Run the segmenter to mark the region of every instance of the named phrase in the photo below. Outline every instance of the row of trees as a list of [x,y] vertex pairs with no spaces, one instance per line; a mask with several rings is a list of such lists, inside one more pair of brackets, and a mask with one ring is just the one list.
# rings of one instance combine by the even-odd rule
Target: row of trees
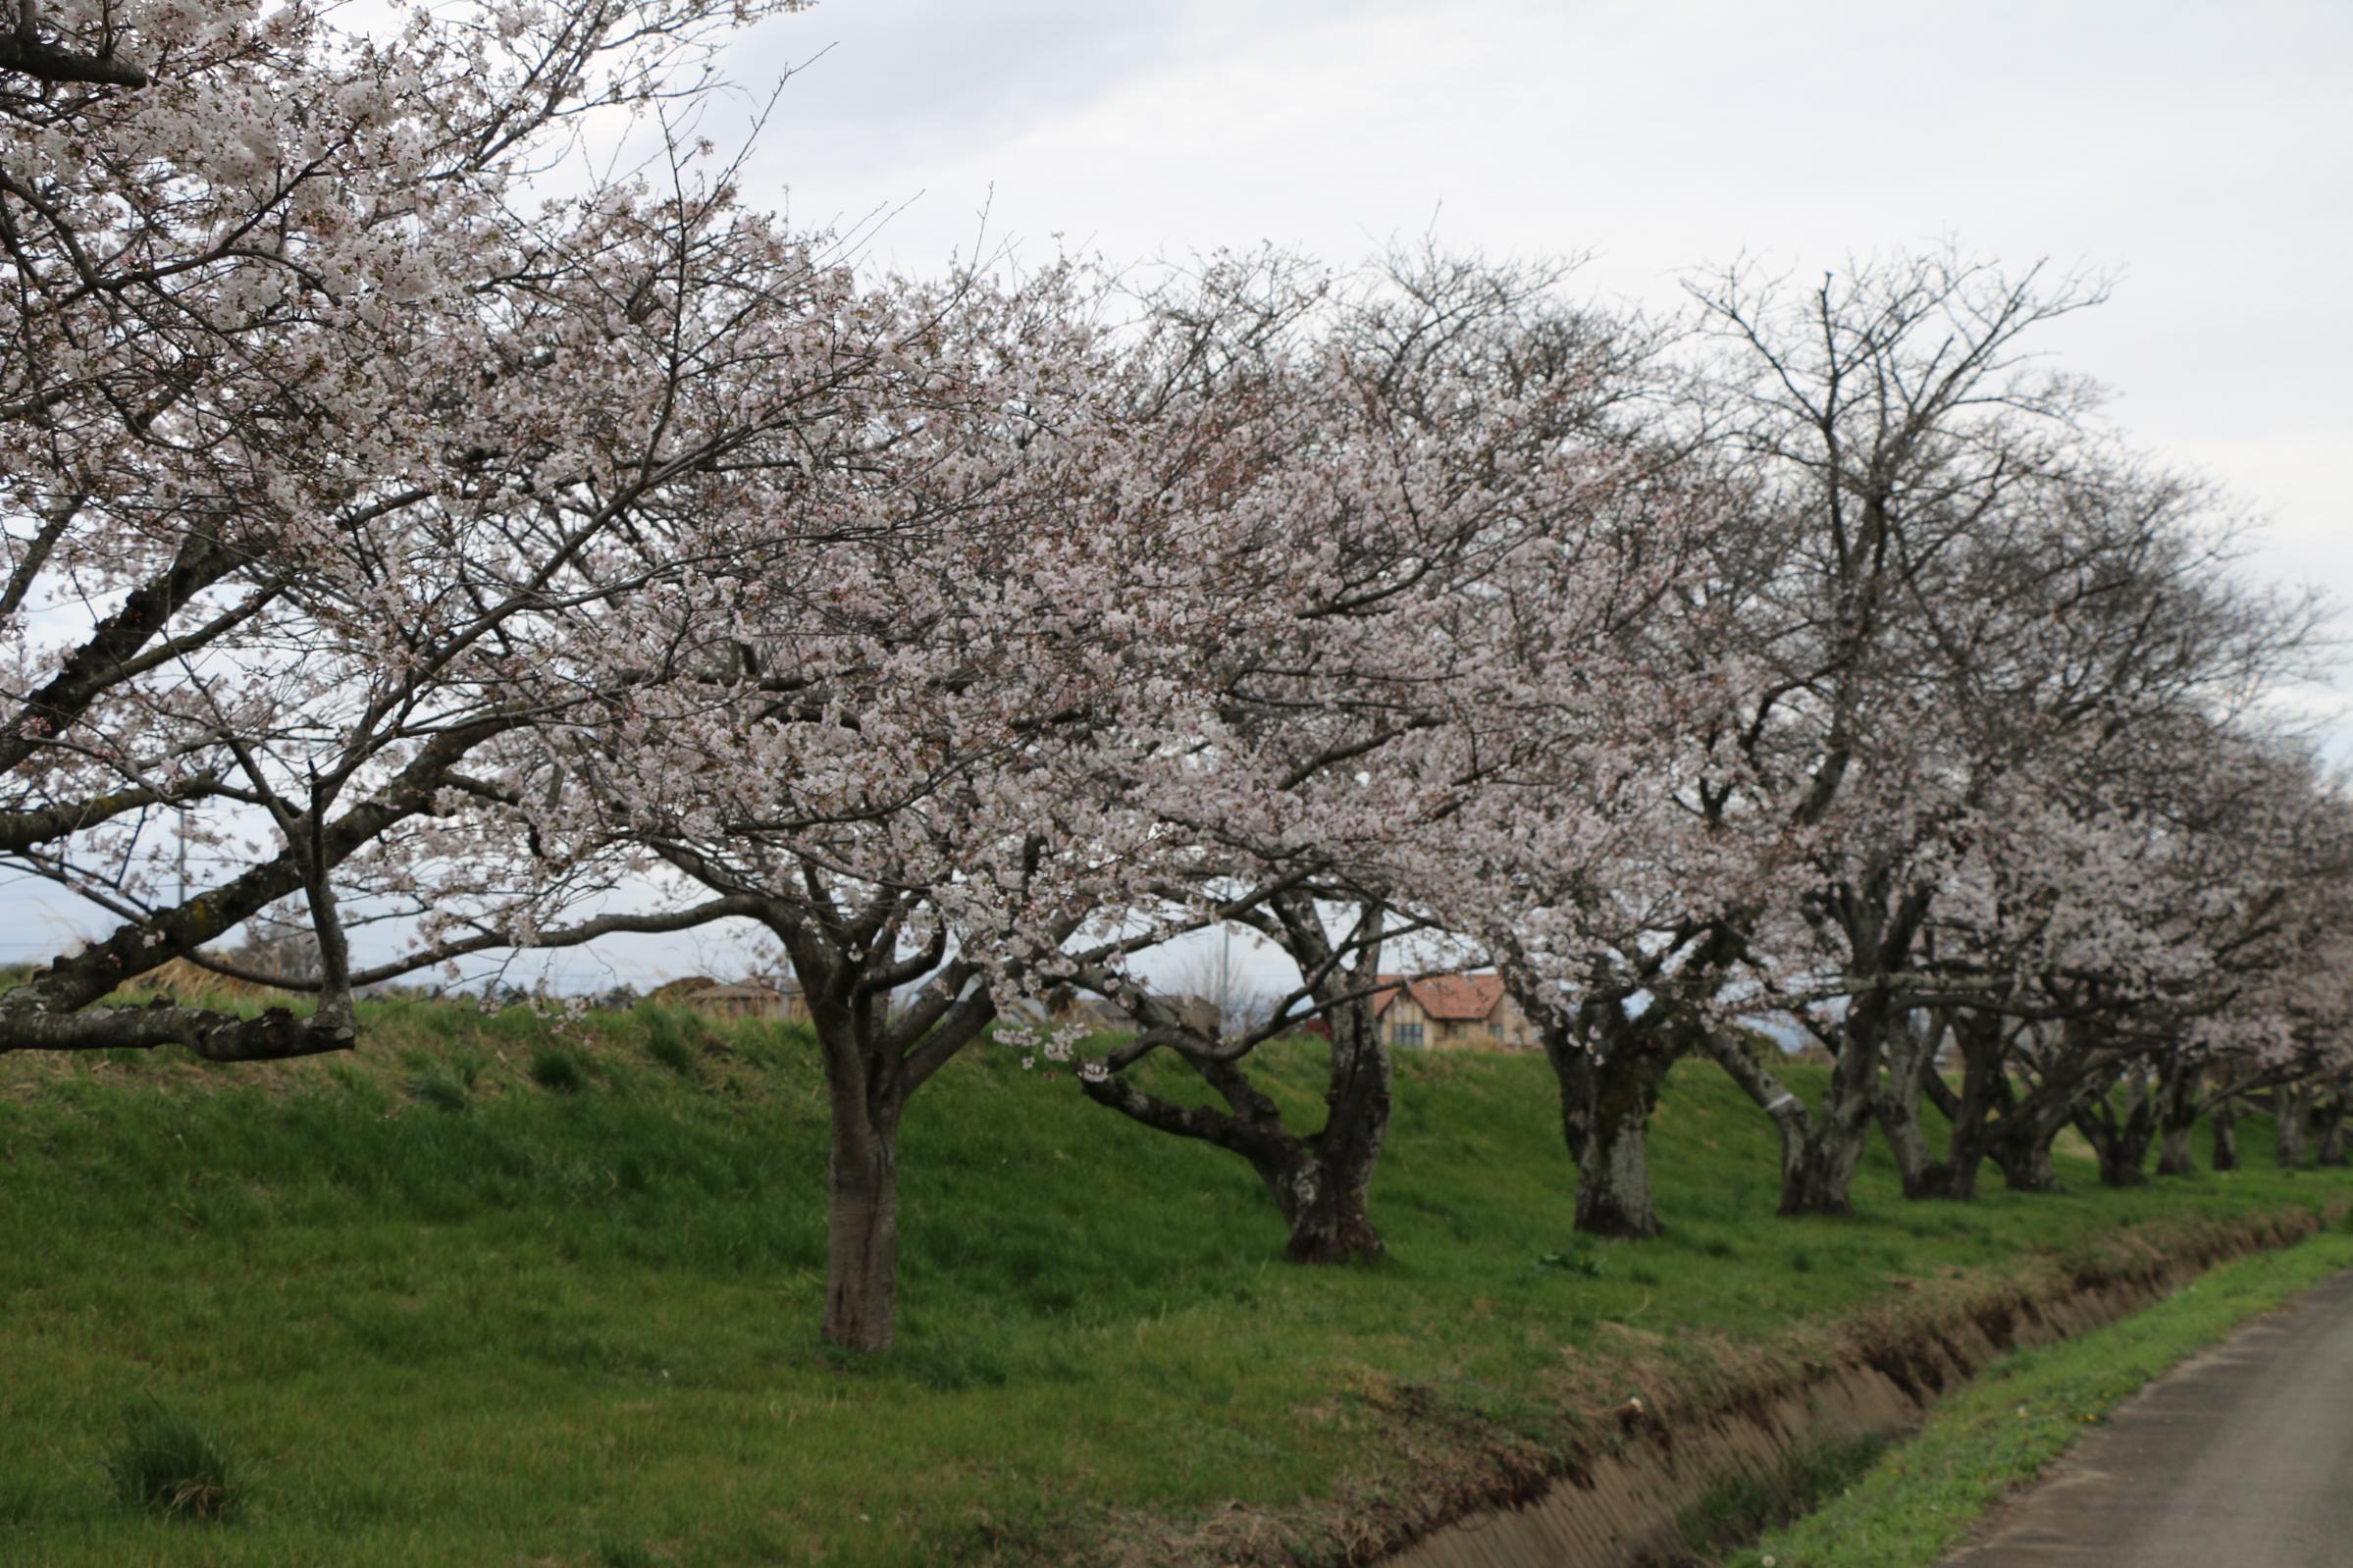
[[[2315,606],[2235,576],[2230,512],[2202,486],[2135,454],[2098,420],[2094,389],[2034,357],[2045,325],[2099,298],[2084,280],[1970,265],[1948,253],[1871,263],[1798,288],[1743,266],[1695,284],[1683,317],[1651,324],[1568,303],[1555,271],[1415,253],[1346,276],[1275,254],[1225,256],[1136,282],[1073,266],[879,279],[740,200],[730,165],[668,135],[742,5],[638,0],[560,7],[498,0],[358,37],[310,5],[200,16],[167,5],[21,13],[1,65],[0,291],[0,858],[107,911],[115,929],[0,996],[0,1050],[179,1045],[229,1062],[350,1047],[355,987],[468,958],[748,919],[778,941],[809,1000],[831,1099],[829,1336],[873,1349],[893,1333],[899,1126],[907,1101],[1018,998],[1082,987],[1127,1011],[1137,1032],[1106,1055],[1046,1029],[1087,1096],[1148,1127],[1231,1150],[1264,1180],[1302,1261],[1378,1252],[1370,1196],[1391,1092],[1374,976],[1439,932],[1488,958],[1543,1033],[1588,1230],[1651,1234],[1647,1123],[1675,1061],[1712,1057],[1780,1129],[1785,1212],[1841,1212],[1874,1123],[1916,1197],[1968,1197],[1989,1161],[2014,1185],[2047,1184],[2052,1139],[2078,1125],[2114,1181],[2182,1165],[2199,1115],[2265,1092],[2326,1129],[2340,1123],[2353,830],[2340,790],[2265,714],[2308,657]],[[1249,931],[1298,976],[1263,1021],[1183,1017],[1137,979],[1139,955],[1210,927]],[[315,1014],[102,1005],[123,982],[175,958],[319,993]],[[1252,1074],[1251,1051],[1313,1018],[1331,1042],[1322,1124],[1297,1126]],[[246,922],[292,909],[316,939],[315,974],[276,975],[219,955]],[[1836,1064],[1813,1104],[1787,1089],[1747,1022],[1801,1027]],[[649,164],[591,179],[583,118],[636,112]],[[1133,1071],[1171,1057],[1202,1091],[1170,1099]]]

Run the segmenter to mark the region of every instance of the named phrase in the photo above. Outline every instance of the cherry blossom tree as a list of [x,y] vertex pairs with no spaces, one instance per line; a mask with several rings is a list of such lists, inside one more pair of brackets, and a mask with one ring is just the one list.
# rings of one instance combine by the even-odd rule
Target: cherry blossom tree
[[[693,91],[723,33],[771,8],[610,5],[581,9],[511,5],[417,14],[388,39],[349,34],[308,5],[221,15],[147,5],[51,14],[27,5],[0,73],[0,110],[17,132],[0,158],[0,231],[11,282],[0,316],[0,520],[7,532],[0,619],[1,854],[117,916],[112,934],[44,967],[0,1009],[0,1049],[183,1044],[218,1060],[288,1055],[348,1045],[350,966],[335,877],[366,851],[507,784],[468,766],[482,747],[539,717],[502,698],[499,676],[621,595],[692,569],[643,549],[645,518],[806,471],[822,411],[888,347],[863,340],[846,275],[809,243],[736,210],[722,178],[699,188],[675,160],[556,201],[530,192],[589,108],[622,115]],[[91,1009],[113,987],[292,895],[306,901],[329,982],[317,1017],[245,1019],[181,1007]],[[192,843],[200,884],[179,875]]]
[[2011,540],[2065,497],[2084,464],[2091,390],[2035,364],[2021,345],[2040,326],[2098,300],[2096,288],[2031,269],[2015,279],[1940,254],[1863,267],[1797,297],[1740,268],[1694,292],[1720,352],[1706,371],[1723,442],[1754,486],[1755,523],[1723,577],[1739,601],[1730,625],[1751,675],[1728,735],[1739,765],[1693,797],[1722,830],[1754,844],[1751,903],[1728,922],[1747,969],[1833,1054],[1832,1081],[1820,1105],[1808,1107],[1726,1030],[1708,1032],[1709,1050],[1774,1120],[1783,1139],[1783,1211],[1841,1212],[1877,1106],[1887,1046],[1906,1028],[1909,984],[1954,842],[1984,775],[1945,742],[1976,660],[2013,658],[2013,649],[1972,650],[1943,636],[1942,619],[1973,601]]
[[[1643,393],[1649,346],[1641,331],[1555,304],[1554,275],[1426,256],[1399,258],[1334,308],[1304,317],[1299,340],[1249,332],[1285,434],[1265,465],[1243,474],[1231,504],[1269,520],[1275,539],[1296,542],[1296,564],[1272,574],[1249,622],[1229,624],[1195,656],[1216,701],[1215,716],[1167,773],[1155,812],[1202,853],[1194,878],[1163,890],[1172,910],[1194,909],[1248,927],[1289,960],[1300,978],[1262,1025],[1227,1036],[1192,1027],[1140,987],[1098,972],[1075,976],[1128,1009],[1140,1029],[1132,1044],[1085,1067],[1085,1092],[1142,1124],[1238,1153],[1265,1182],[1291,1232],[1285,1254],[1303,1261],[1339,1261],[1381,1250],[1367,1196],[1386,1128],[1392,1067],[1376,1021],[1384,956],[1434,925],[1471,870],[1470,837],[1495,827],[1473,804],[1560,738],[1530,727],[1532,664],[1596,655],[1609,628],[1656,600],[1655,561],[1673,553],[1642,503],[1657,455],[1641,451],[1621,416]],[[1258,1044],[1312,1018],[1330,1049],[1323,1125],[1295,1131],[1245,1063]],[[1184,1105],[1144,1088],[1127,1070],[1165,1050],[1217,1094],[1219,1105]]]

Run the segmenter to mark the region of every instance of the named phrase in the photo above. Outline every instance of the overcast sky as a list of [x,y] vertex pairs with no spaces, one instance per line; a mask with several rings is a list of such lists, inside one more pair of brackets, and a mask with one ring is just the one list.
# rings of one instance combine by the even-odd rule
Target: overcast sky
[[[1584,284],[1597,298],[1671,308],[1679,272],[1748,253],[1806,276],[1854,256],[1955,239],[1969,253],[2017,265],[2045,257],[2117,275],[2113,301],[2051,329],[2045,344],[2115,391],[2114,415],[2141,445],[2213,476],[2265,524],[2256,569],[2353,601],[2353,541],[2343,472],[2353,437],[2353,3],[1739,3],[1735,0],[827,0],[759,28],[725,63],[747,105],[792,72],[753,158],[750,196],[814,226],[886,219],[864,248],[871,263],[925,272],[983,241],[1040,263],[1067,247],[1121,261],[1275,240],[1347,264],[1395,235],[1503,255],[1590,254]],[[626,978],[726,966],[724,954],[650,944],[612,956]],[[36,916],[21,884],[0,929],[4,958],[78,919],[52,903]],[[2353,751],[2353,723],[2336,721],[2339,754]]]
[[2115,416],[2146,446],[2211,473],[2267,522],[2269,569],[2353,595],[2353,546],[2339,466],[2353,428],[2353,4],[1785,3],[1663,0],[1238,4],[1238,0],[828,0],[760,29],[728,62],[738,81],[765,84],[796,65],[752,166],[767,194],[805,223],[852,222],[894,208],[868,254],[918,271],[972,243],[984,206],[991,239],[1043,261],[1062,243],[1120,260],[1274,240],[1347,263],[1389,236],[1434,231],[1448,245],[1518,255],[1590,254],[1584,278],[1596,296],[1669,308],[1684,270],[1749,253],[1809,276],[1850,256],[1954,238],[1969,253],[2018,265],[2045,257],[2117,275],[2112,303],[2051,330],[2047,345],[2116,391]]

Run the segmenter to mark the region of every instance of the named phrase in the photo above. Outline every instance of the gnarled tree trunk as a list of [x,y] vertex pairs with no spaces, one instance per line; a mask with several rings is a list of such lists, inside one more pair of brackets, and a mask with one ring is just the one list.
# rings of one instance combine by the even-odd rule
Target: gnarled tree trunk
[[1936,1154],[1927,1136],[1922,1108],[1928,1094],[1928,1079],[1938,1076],[1937,1061],[1948,1031],[1948,1015],[1941,1010],[1926,1017],[1924,1027],[1903,1026],[1892,1031],[1887,1046],[1886,1071],[1874,1100],[1874,1114],[1896,1161],[1906,1198],[1953,1197],[1956,1182],[1950,1164]]
[[1738,1037],[1710,1032],[1700,1037],[1699,1045],[1774,1123],[1780,1141],[1782,1189],[1786,1195],[1807,1158],[1814,1140],[1810,1114],[1795,1093],[1784,1088],[1760,1057],[1751,1052],[1748,1042]]
[[2223,1098],[2214,1109],[2210,1118],[2212,1148],[2211,1168],[2219,1174],[2240,1170],[2241,1162],[2236,1135],[2237,1108],[2235,1098]]
[[1853,1213],[1852,1182],[1866,1147],[1873,1115],[1885,1034],[1891,1023],[1883,996],[1875,993],[1855,1006],[1842,1029],[1829,1089],[1794,1160],[1785,1160],[1779,1212],[1784,1215],[1845,1215]]
[[2170,1068],[2160,1091],[2158,1175],[2177,1176],[2196,1175],[2197,1167],[2192,1141],[2205,1078],[2203,1068],[2178,1064]]
[[1647,1129],[1659,1092],[1680,1049],[1648,1026],[1649,1019],[1629,1019],[1615,1000],[1596,1003],[1582,1011],[1583,1040],[1558,1025],[1544,1030],[1544,1046],[1561,1087],[1564,1136],[1579,1173],[1574,1227],[1581,1232],[1623,1238],[1648,1238],[1665,1229],[1656,1213],[1647,1158]]
[[[1304,973],[1318,976],[1312,987],[1331,1039],[1325,1121],[1319,1131],[1303,1136],[1286,1128],[1278,1104],[1252,1081],[1240,1063],[1249,1041],[1236,1048],[1197,1030],[1159,1000],[1130,988],[1110,988],[1142,1027],[1133,1046],[1080,1071],[1082,1092],[1146,1126],[1226,1148],[1245,1159],[1267,1186],[1288,1230],[1283,1256],[1298,1263],[1334,1263],[1379,1256],[1385,1244],[1369,1214],[1368,1195],[1389,1121],[1393,1073],[1391,1058],[1380,1034],[1373,990],[1379,963],[1382,910],[1368,902],[1343,946],[1357,955],[1356,967],[1344,966],[1311,898],[1286,891],[1268,901],[1273,917],[1252,922],[1290,953]],[[1177,1105],[1140,1087],[1124,1076],[1124,1068],[1165,1045],[1224,1100],[1224,1107]]]
[[2315,1165],[2327,1168],[2338,1168],[2348,1165],[2347,1138],[2347,1109],[2339,1089],[2331,1088],[2315,1096],[2308,1119],[2313,1135]]
[[2052,1160],[2053,1142],[2067,1121],[2064,1109],[2054,1109],[2039,1115],[2014,1113],[2006,1120],[2001,1134],[1989,1144],[1988,1155],[2002,1172],[2006,1188],[2013,1191],[2049,1193],[2062,1190]]
[[2146,1160],[2159,1128],[2158,1090],[2146,1071],[2137,1069],[2125,1074],[2121,1087],[2126,1101],[2119,1110],[2112,1090],[2088,1094],[2079,1104],[2072,1123],[2094,1148],[2102,1186],[2128,1187],[2147,1183]]
[[2300,1087],[2281,1086],[2274,1091],[2276,1164],[2283,1170],[2297,1170],[2307,1163],[2308,1149],[2306,1133],[2310,1091]]
[[1324,1127],[1304,1140],[1289,1140],[1296,1150],[1275,1195],[1290,1229],[1284,1255],[1293,1262],[1328,1263],[1379,1256],[1385,1245],[1369,1215],[1369,1189],[1385,1140],[1391,1108],[1393,1066],[1369,1006],[1353,1005],[1336,1008],[1329,1018],[1333,1038]]

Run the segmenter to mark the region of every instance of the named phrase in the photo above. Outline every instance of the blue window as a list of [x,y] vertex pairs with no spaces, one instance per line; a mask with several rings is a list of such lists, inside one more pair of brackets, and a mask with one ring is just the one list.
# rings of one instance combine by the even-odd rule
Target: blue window
[[1391,1045],[1418,1048],[1424,1046],[1424,1025],[1419,1022],[1396,1022],[1391,1024]]

